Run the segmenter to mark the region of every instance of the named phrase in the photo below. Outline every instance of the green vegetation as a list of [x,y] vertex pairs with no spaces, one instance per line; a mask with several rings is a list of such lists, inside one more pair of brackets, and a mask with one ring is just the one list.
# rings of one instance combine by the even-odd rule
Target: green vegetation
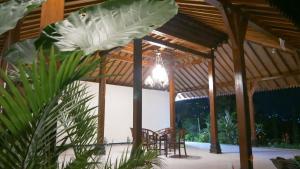
[[[283,95],[295,98],[299,97],[300,89],[291,89],[286,91],[282,91],[282,95],[275,93],[274,94],[279,98],[269,96],[274,93],[258,93],[260,95],[255,95],[255,99],[260,100],[256,105],[256,122],[257,146],[265,146],[283,148],[293,148],[300,149],[300,134],[299,129],[300,125],[300,116],[299,112],[300,108],[293,100],[289,101],[283,101],[281,96]],[[187,129],[188,133],[186,139],[190,141],[203,142],[209,142],[209,109],[207,97],[202,99],[198,99],[185,101],[176,102],[177,120],[177,127],[182,127]],[[217,98],[216,106],[218,123],[218,134],[220,143],[231,144],[238,144],[237,121],[237,115],[235,109],[235,96],[221,96]],[[273,113],[279,111],[286,112],[284,113]],[[285,108],[282,104],[287,105]]]
[[[136,38],[141,38],[162,25],[177,14],[178,8],[174,0],[110,0],[99,4],[82,9],[72,13],[64,21],[48,25],[37,39],[28,39],[10,46],[5,52],[4,58],[11,64],[8,75],[2,70],[1,77],[5,83],[0,85],[0,109],[0,168],[22,169],[41,168],[60,168],[58,161],[59,156],[66,151],[71,149],[74,153],[75,159],[63,163],[63,168],[90,168],[119,169],[151,168],[155,165],[161,167],[161,161],[157,157],[157,153],[138,149],[129,156],[127,152],[113,164],[109,160],[102,162],[99,157],[99,150],[96,145],[96,117],[91,115],[92,108],[88,108],[88,101],[93,97],[88,95],[85,87],[79,81],[87,76],[99,66],[100,60],[92,56],[102,50],[109,50],[116,47],[125,45]],[[39,6],[44,1],[34,0],[18,1],[10,0],[0,2],[0,35],[15,27],[18,21],[33,9]]]

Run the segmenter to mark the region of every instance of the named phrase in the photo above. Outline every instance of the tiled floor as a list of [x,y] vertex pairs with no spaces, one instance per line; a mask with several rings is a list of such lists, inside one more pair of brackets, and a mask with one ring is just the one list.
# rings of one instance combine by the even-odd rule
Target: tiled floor
[[[234,169],[239,169],[239,150],[238,146],[230,145],[221,145],[222,150],[223,154],[213,154],[209,153],[209,143],[187,143],[187,148],[188,158],[174,158],[162,156],[160,157],[165,164],[164,168],[169,169]],[[300,150],[281,149],[271,148],[253,148],[254,162],[254,169],[275,169],[270,159],[279,156],[286,158],[290,158],[296,155],[300,155]],[[116,158],[120,157],[123,152],[130,146],[128,145],[114,145],[111,150],[111,154],[112,162]],[[107,151],[110,149],[107,147]]]

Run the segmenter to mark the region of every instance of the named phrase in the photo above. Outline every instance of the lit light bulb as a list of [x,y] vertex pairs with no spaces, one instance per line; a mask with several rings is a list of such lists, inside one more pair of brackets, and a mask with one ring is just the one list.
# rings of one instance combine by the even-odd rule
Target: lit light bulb
[[145,81],[145,85],[152,87],[154,86],[154,82],[151,76],[148,76]]
[[153,70],[152,73],[152,77],[154,81],[155,82],[159,84],[163,87],[166,87],[164,86],[168,85],[168,76],[166,70],[161,64],[157,64]]

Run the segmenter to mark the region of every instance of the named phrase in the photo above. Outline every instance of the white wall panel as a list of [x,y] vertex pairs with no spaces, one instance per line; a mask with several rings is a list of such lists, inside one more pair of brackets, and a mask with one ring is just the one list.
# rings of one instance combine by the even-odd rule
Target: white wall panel
[[[105,137],[108,142],[126,142],[128,138],[132,139],[131,136],[130,127],[132,127],[133,99],[133,91],[132,87],[127,87],[112,85],[106,85],[106,96],[105,133]],[[153,90],[143,89],[143,127],[148,129],[157,130],[162,128],[169,127],[169,93],[165,91],[161,91]],[[84,82],[88,87],[89,93],[95,95],[94,99],[90,103],[91,106],[98,106],[98,83]],[[94,112],[97,113],[97,108]]]

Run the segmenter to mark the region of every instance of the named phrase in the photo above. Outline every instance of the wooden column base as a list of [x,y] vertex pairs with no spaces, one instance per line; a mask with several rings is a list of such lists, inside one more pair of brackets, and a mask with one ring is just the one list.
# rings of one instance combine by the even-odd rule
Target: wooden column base
[[210,153],[219,154],[223,153],[221,151],[220,145],[217,141],[217,143],[211,143],[210,148]]

